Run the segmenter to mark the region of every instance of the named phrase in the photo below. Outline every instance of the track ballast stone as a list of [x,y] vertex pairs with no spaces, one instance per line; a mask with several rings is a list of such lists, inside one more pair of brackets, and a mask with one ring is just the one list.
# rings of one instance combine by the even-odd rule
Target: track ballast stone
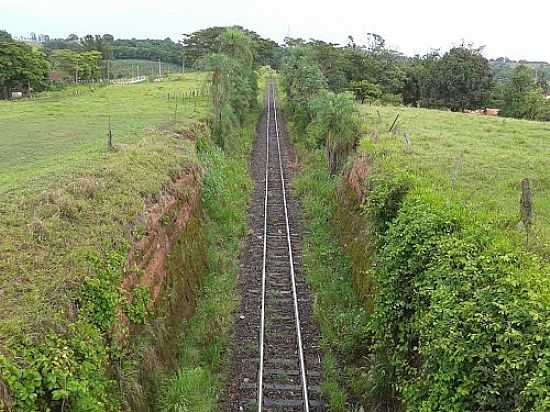
[[[265,309],[263,388],[263,411],[304,411],[305,407],[298,350],[295,311],[292,289],[287,234],[274,112],[276,103],[270,98],[275,90],[270,84],[264,112],[256,128],[256,139],[252,153],[251,166],[255,187],[249,211],[249,222],[251,230],[241,254],[241,271],[238,285],[242,299],[236,318],[232,349],[231,374],[227,389],[220,402],[221,410],[226,412],[245,411],[257,411],[258,392],[257,388],[260,353],[259,337],[260,331],[264,234],[264,215],[266,160],[266,135],[269,103],[269,154],[266,251],[266,276]],[[312,299],[301,263],[301,240],[298,205],[289,189],[292,175],[289,165],[292,155],[286,126],[279,112],[277,114],[281,159],[285,181],[287,208],[294,267],[303,352],[305,363],[310,411],[321,412],[327,410],[321,396],[320,387],[322,379],[321,357],[319,346],[319,330],[313,318]]]

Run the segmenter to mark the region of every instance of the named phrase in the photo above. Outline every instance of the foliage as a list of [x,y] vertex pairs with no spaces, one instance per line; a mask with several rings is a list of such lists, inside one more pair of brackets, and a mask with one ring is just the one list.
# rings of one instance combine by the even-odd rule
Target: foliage
[[384,39],[379,35],[371,33],[367,36],[368,45],[358,45],[350,35],[348,45],[342,47],[335,44],[313,39],[307,42],[302,39],[286,38],[285,42],[287,47],[287,56],[292,53],[294,49],[309,49],[310,56],[319,66],[329,88],[335,92],[341,92],[349,88],[352,82],[366,81],[376,85],[382,89],[382,93],[395,94],[401,91],[403,80],[403,66],[406,59],[399,53],[386,47]]
[[[415,176],[435,190],[445,195],[449,202],[463,202],[468,209],[475,209],[487,215],[487,219],[520,245],[525,244],[525,233],[520,225],[519,209],[520,183],[526,176],[533,184],[533,234],[529,240],[529,250],[542,256],[550,256],[550,183],[546,178],[550,165],[550,159],[547,155],[550,149],[550,142],[547,137],[548,124],[543,123],[487,116],[402,107],[398,108],[377,105],[360,107],[366,133],[359,146],[360,151],[369,141],[375,150],[366,150],[366,154],[379,153],[380,168],[393,171],[396,176],[406,174]],[[396,134],[387,132],[398,112],[399,117]],[[404,134],[408,135],[412,144],[412,151],[407,151]]]
[[238,260],[241,241],[247,230],[247,207],[253,184],[249,176],[248,161],[254,134],[254,127],[250,124],[248,119],[246,128],[223,140],[235,142],[224,151],[203,134],[197,143],[200,161],[204,169],[203,184],[201,199],[204,210],[204,229],[209,243],[208,258],[209,271],[202,280],[197,309],[187,328],[180,346],[181,351],[178,369],[174,375],[162,382],[157,403],[157,410],[168,411],[187,411],[214,412],[218,410],[218,394],[222,390],[226,371],[234,311],[238,305],[238,297],[235,290],[238,271]]
[[13,40],[11,34],[6,31],[2,30],[0,30],[0,42],[10,42]]
[[467,47],[455,47],[443,55],[441,59],[438,63],[440,79],[439,85],[440,89],[438,94],[443,105],[449,108],[453,111],[459,111],[463,112],[467,109],[477,109],[485,106],[490,94],[492,86],[492,75],[489,67],[488,60],[481,55],[481,50]]
[[383,96],[383,92],[382,88],[378,85],[371,82],[367,80],[360,80],[351,82],[350,87],[356,98],[358,100],[364,105],[365,101],[372,102],[379,100]]
[[291,48],[283,64],[282,71],[282,82],[287,100],[287,109],[290,114],[295,125],[300,132],[304,133],[309,123],[313,120],[314,116],[310,106],[311,101],[327,88],[326,80],[319,65],[315,60],[311,50],[302,46],[297,46]]
[[461,46],[452,49],[440,57],[438,53],[430,53],[423,57],[416,57],[407,68],[407,75],[402,93],[404,103],[426,107],[445,107],[455,111],[471,110],[486,107],[490,97],[493,85],[491,72],[488,60],[483,57],[480,49]]
[[[5,129],[2,137],[11,142],[4,145],[6,155],[21,163],[26,145],[35,151],[26,166],[32,170],[41,169],[39,174],[31,174],[32,180],[10,180],[16,177],[29,176],[3,159],[4,178],[0,200],[3,217],[1,221],[0,271],[3,275],[3,292],[0,301],[0,343],[3,358],[0,362],[1,399],[6,385],[13,402],[13,411],[120,411],[120,386],[119,364],[129,356],[116,339],[125,333],[125,324],[117,322],[125,309],[130,320],[142,324],[148,293],[137,287],[131,306],[126,306],[119,284],[126,262],[128,237],[139,237],[139,231],[131,222],[142,222],[147,195],[157,194],[184,171],[197,167],[193,143],[186,139],[174,139],[174,132],[144,130],[167,118],[173,106],[166,102],[166,92],[201,85],[204,75],[190,75],[183,81],[168,81],[161,85],[146,84],[125,88],[108,87],[95,92],[80,87],[81,95],[54,93],[45,101],[23,101],[16,104],[4,102],[3,117],[20,119],[13,130]],[[139,118],[130,116],[126,127],[120,123],[119,141],[129,144],[118,144],[113,152],[106,154],[103,133],[97,131],[105,124],[105,113],[98,113],[96,126],[91,108],[104,106],[107,98],[118,107],[139,114]],[[192,105],[181,105],[188,123],[207,113]],[[42,133],[32,133],[21,124],[31,123]],[[78,150],[66,143],[66,136],[71,136],[70,141],[78,140]],[[87,136],[88,144],[83,146],[79,133]],[[31,135],[48,143],[34,144]],[[48,156],[55,156],[54,166],[47,161]],[[71,117],[70,124],[63,123],[63,116]],[[51,126],[51,113],[59,120]],[[54,168],[57,163],[66,163],[62,169]],[[20,121],[30,115],[34,122]],[[13,133],[23,133],[26,137],[20,139]]]
[[77,53],[67,49],[58,49],[53,52],[49,58],[52,64],[52,69],[58,71],[62,74],[63,80],[77,83],[82,80],[97,81],[101,79],[101,62],[102,56],[100,52],[95,50]]
[[182,64],[183,52],[183,47],[169,38],[163,39],[115,39],[111,34],[97,35],[88,34],[81,38],[75,35],[71,35],[64,39],[50,39],[44,46],[48,54],[52,54],[55,50],[66,49],[79,53],[86,51],[96,51],[100,52],[103,60],[120,59],[138,59],[154,61],[160,60],[165,63],[170,63],[180,65]]
[[34,90],[39,91],[45,87],[48,77],[49,65],[43,53],[39,50],[22,43],[10,41],[6,42],[0,40],[0,98],[8,99],[10,90],[17,88],[23,90],[27,90],[29,86]]
[[550,101],[545,98],[543,91],[536,82],[532,69],[524,65],[519,65],[514,70],[510,79],[504,83],[502,90],[502,102],[503,102],[501,115],[508,117],[521,118],[536,120],[550,121]]
[[253,41],[245,32],[234,28],[225,30],[221,36],[220,43],[220,53],[210,55],[207,60],[207,67],[213,72],[211,88],[213,103],[213,121],[212,132],[215,140],[220,147],[225,147],[224,137],[229,136],[244,123],[247,114],[257,106],[257,76]]
[[[460,209],[450,208],[434,193],[423,190],[408,194],[395,218],[384,232],[385,222],[377,222],[377,235],[384,240],[377,249],[372,275],[377,283],[375,301],[369,327],[375,342],[373,349],[375,360],[373,367],[390,370],[391,385],[410,411],[517,410],[544,410],[550,400],[540,391],[550,376],[550,371],[542,362],[550,346],[548,338],[550,313],[543,297],[550,285],[538,261],[510,247],[505,240],[483,226],[484,222]],[[370,193],[376,193],[379,187],[387,193],[386,186],[371,181]],[[368,211],[372,206],[368,203],[364,206],[371,217],[377,215]]]
[[341,168],[349,155],[355,147],[359,138],[359,123],[358,112],[352,95],[348,93],[342,93],[336,94],[332,92],[324,92],[318,97],[312,100],[310,107],[314,115],[313,121],[308,126],[308,138],[317,146],[325,146],[327,151],[328,164],[331,175],[335,175]]
[[113,59],[113,50],[112,46],[113,42],[113,35],[91,35],[89,34],[80,39],[81,48],[85,51],[95,51],[99,52],[104,60],[109,60]]
[[[353,399],[360,395],[360,391],[350,390],[355,386],[360,384],[364,369],[363,348],[367,346],[369,337],[366,333],[368,314],[354,289],[351,273],[351,261],[346,255],[338,238],[336,228],[348,223],[335,220],[336,212],[341,194],[337,189],[338,179],[330,174],[327,168],[323,151],[307,147],[299,141],[296,146],[302,166],[294,182],[295,191],[304,212],[305,234],[303,245],[303,261],[308,280],[315,295],[315,314],[321,330],[321,347],[323,354],[324,381],[321,388],[329,404],[331,410],[339,412],[354,410]],[[352,396],[347,396],[350,391]]]
[[17,353],[16,362],[0,355],[0,376],[9,387],[16,411],[46,411],[66,408],[76,412],[87,412],[114,411],[119,409],[120,405],[112,396],[114,383],[108,376],[106,370],[110,354],[105,340],[113,325],[120,296],[118,287],[122,265],[124,261],[123,255],[114,254],[102,260],[96,257],[91,258],[92,265],[98,276],[87,280],[82,287],[80,301],[81,309],[75,322],[69,325],[68,333],[62,335],[51,332],[34,342],[29,341],[21,343],[10,348],[11,352]]
[[195,66],[200,65],[202,60],[206,57],[211,54],[219,53],[223,46],[223,34],[228,30],[235,30],[246,34],[252,40],[254,52],[258,64],[275,68],[279,67],[279,62],[281,53],[280,48],[274,41],[261,37],[256,33],[239,26],[221,27],[223,26],[216,26],[183,35],[185,36],[182,42],[185,56],[186,64],[190,66]]
[[132,295],[131,302],[127,302],[124,309],[125,313],[128,318],[133,324],[137,324],[141,325],[145,324],[147,317],[149,313],[149,306],[151,301],[150,290],[145,287],[137,287],[132,290]]
[[178,65],[182,64],[184,54],[182,46],[168,38],[163,39],[117,39],[113,41],[112,46],[113,59],[140,59],[156,61],[160,59],[163,63],[170,63]]

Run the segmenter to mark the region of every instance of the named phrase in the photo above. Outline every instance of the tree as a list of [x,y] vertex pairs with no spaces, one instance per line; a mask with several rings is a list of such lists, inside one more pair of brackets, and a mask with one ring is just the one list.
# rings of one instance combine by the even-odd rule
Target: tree
[[360,100],[363,105],[367,101],[373,102],[381,98],[383,94],[383,90],[379,85],[372,83],[367,80],[362,80],[360,81],[353,81],[350,86],[350,89],[354,94],[357,100]]
[[490,97],[492,88],[492,76],[488,60],[481,53],[481,49],[466,47],[454,47],[439,60],[437,65],[439,81],[439,97],[442,104],[454,111],[459,111],[463,112],[467,109],[477,109],[485,107]]
[[308,141],[318,146],[324,145],[326,149],[328,165],[331,175],[335,175],[343,166],[347,158],[357,144],[359,138],[360,124],[358,113],[352,93],[335,93],[325,91],[315,98],[311,103],[312,110],[315,115],[313,120],[308,127]]
[[289,110],[294,119],[296,127],[303,132],[307,126],[312,120],[313,114],[309,106],[312,99],[318,96],[321,92],[327,88],[327,83],[325,78],[319,65],[315,59],[312,49],[305,46],[291,47],[285,60],[282,67],[282,78],[283,84],[287,97]]
[[507,82],[503,88],[502,96],[503,104],[501,115],[508,117],[523,118],[533,120],[550,120],[550,103],[544,96],[543,89],[537,84],[532,67],[524,65],[519,65],[514,69],[511,79]]
[[187,64],[193,66],[200,64],[201,60],[211,54],[220,52],[223,40],[223,34],[229,29],[237,30],[247,35],[253,43],[254,52],[257,63],[270,66],[274,68],[278,67],[281,56],[281,49],[277,43],[271,40],[263,38],[256,33],[239,26],[224,27],[222,26],[217,26],[182,35],[184,36],[182,43]]
[[49,65],[43,53],[23,43],[15,42],[2,42],[0,45],[0,88],[1,96],[5,99],[9,98],[9,91],[15,88],[20,88],[29,91],[29,87],[35,90],[41,90],[46,86],[49,72]]
[[2,30],[0,30],[0,43],[3,42],[9,42],[13,40],[11,34],[6,31]]
[[228,146],[227,138],[231,136],[235,127],[242,125],[248,112],[257,105],[257,84],[254,43],[248,34],[237,28],[225,29],[220,36],[219,52],[211,54],[207,59],[205,67],[212,72],[211,92],[213,100],[213,119],[212,134],[217,144],[223,148]]
[[54,70],[61,72],[64,80],[71,82],[78,82],[82,80],[99,80],[101,76],[101,62],[102,56],[100,52],[96,50],[78,53],[67,49],[60,49],[53,52],[50,57]]
[[405,76],[404,84],[401,92],[403,103],[409,105],[427,107],[436,107],[443,106],[439,99],[441,91],[439,65],[440,56],[438,51],[433,51],[423,56],[416,56],[409,60],[408,64],[404,70]]

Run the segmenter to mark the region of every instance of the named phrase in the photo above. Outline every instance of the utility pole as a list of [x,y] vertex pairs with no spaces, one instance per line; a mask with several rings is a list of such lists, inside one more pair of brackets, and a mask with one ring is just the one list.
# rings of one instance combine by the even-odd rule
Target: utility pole
[[182,73],[185,73],[185,57],[186,56],[182,55]]
[[162,65],[160,57],[158,60],[159,77],[163,76],[162,75]]

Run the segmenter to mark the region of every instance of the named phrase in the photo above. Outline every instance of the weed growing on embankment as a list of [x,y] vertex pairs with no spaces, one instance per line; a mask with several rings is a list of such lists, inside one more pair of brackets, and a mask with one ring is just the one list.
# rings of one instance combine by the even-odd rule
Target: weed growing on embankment
[[209,244],[208,255],[209,272],[202,282],[196,313],[187,326],[185,335],[180,344],[181,352],[177,372],[163,383],[158,405],[159,410],[175,410],[203,412],[217,412],[217,397],[223,386],[231,332],[233,321],[233,313],[239,302],[235,288],[238,271],[238,259],[241,243],[247,231],[247,214],[249,197],[254,187],[248,169],[248,161],[254,135],[253,121],[248,121],[249,126],[225,139],[225,152],[210,141],[208,137],[204,137],[198,142],[199,158],[204,168],[202,203],[204,214],[204,231]]

